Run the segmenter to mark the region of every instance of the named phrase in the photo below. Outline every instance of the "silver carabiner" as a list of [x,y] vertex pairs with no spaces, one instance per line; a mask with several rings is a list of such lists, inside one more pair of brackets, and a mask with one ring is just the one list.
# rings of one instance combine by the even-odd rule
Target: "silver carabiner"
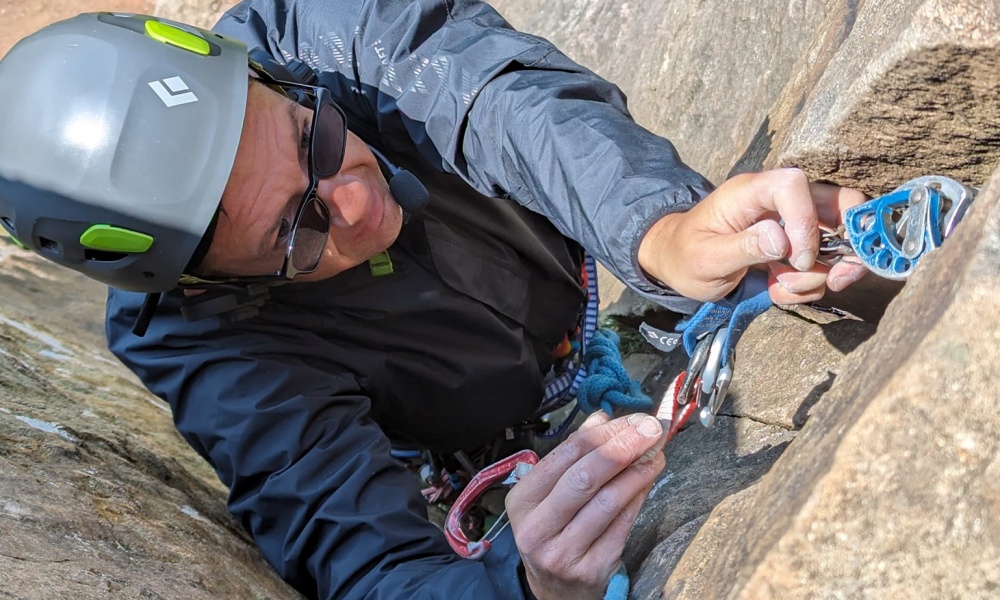
[[[967,186],[953,179],[938,175],[927,175],[910,180],[898,187],[895,191],[911,190],[920,186],[938,190],[951,203],[940,220],[940,231],[941,239],[946,238],[952,234],[956,226],[962,219],[978,193],[978,189]],[[900,226],[904,226],[901,221]]]
[[732,380],[734,365],[732,356],[730,360],[724,364],[720,370],[710,399],[707,406],[703,407],[699,414],[699,419],[703,426],[707,428],[713,426],[715,417],[720,409],[728,393],[729,386]]
[[708,355],[701,377],[701,391],[698,406],[702,407],[706,404],[702,400],[707,400],[715,386],[723,361],[722,350],[728,335],[729,330],[728,327],[719,329],[716,333],[711,345]]
[[678,393],[676,403],[680,406],[687,405],[691,398],[695,396],[694,389],[695,382],[698,381],[701,376],[708,359],[710,348],[716,335],[716,332],[709,332],[702,337],[697,343],[689,361],[688,366],[686,371],[687,375],[684,380]]

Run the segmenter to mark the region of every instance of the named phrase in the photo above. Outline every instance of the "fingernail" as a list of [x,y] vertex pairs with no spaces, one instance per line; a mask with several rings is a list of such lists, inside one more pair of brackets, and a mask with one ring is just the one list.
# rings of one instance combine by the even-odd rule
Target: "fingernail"
[[761,241],[761,249],[764,253],[766,258],[772,260],[783,258],[783,252],[779,250],[778,242],[770,231],[766,232]]
[[854,271],[844,274],[837,275],[831,282],[830,287],[833,291],[841,291],[850,285],[858,281],[865,275],[865,271],[860,271],[855,272]]
[[662,428],[658,420],[654,417],[642,414],[636,426],[636,430],[641,436],[652,438],[657,437],[662,433]]
[[599,410],[586,417],[588,418],[580,425],[579,429],[586,429],[600,425],[608,420],[604,412]]
[[811,268],[815,260],[815,256],[811,250],[804,250],[797,255],[791,262],[793,267],[800,271],[805,271]]
[[803,287],[800,282],[796,286],[797,281],[791,272],[787,273],[783,273],[776,276],[776,279],[781,286],[787,291],[794,294],[799,294],[808,291],[808,289]]

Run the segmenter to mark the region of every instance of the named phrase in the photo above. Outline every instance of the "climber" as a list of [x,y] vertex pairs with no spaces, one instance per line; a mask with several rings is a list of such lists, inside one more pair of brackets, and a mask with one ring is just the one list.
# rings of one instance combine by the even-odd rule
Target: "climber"
[[671,143],[634,123],[619,89],[569,59],[543,39],[516,32],[490,7],[474,0],[331,0],[327,2],[245,0],[226,13],[212,32],[151,17],[113,13],[85,14],[28,35],[0,61],[0,223],[9,234],[42,256],[108,284],[107,333],[111,350],[170,406],[179,431],[229,488],[228,507],[281,576],[310,598],[600,598],[618,566],[627,533],[662,463],[662,427],[641,413],[612,420],[599,410],[520,481],[505,500],[511,527],[481,562],[457,557],[430,521],[413,476],[390,454],[400,443],[445,455],[520,440],[536,416],[548,377],[565,365],[555,350],[574,347],[584,303],[585,250],[641,295],[683,312],[733,291],[750,267],[770,270],[772,299],[781,303],[807,302],[860,278],[862,267],[817,265],[818,223],[836,226],[843,210],[865,200],[860,192],[809,181],[799,169],[785,169],[738,176],[717,188],[682,163]]

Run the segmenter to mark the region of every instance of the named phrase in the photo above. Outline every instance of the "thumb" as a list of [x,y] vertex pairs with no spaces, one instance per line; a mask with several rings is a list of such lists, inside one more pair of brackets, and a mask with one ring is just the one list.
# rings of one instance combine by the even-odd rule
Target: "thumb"
[[767,219],[755,223],[743,231],[725,236],[716,247],[715,263],[722,272],[729,273],[736,273],[754,265],[764,264],[782,259],[789,255],[791,245],[783,228],[774,220]]

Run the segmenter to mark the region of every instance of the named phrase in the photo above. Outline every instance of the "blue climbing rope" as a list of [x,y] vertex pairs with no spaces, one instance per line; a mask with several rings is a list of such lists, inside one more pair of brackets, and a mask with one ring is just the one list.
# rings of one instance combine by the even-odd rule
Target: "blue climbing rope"
[[591,340],[584,355],[584,363],[587,369],[587,376],[577,388],[577,402],[587,414],[603,409],[610,417],[618,408],[634,412],[652,409],[652,400],[642,392],[639,383],[631,378],[623,365],[619,349],[619,336],[613,331],[606,329],[598,329]]

